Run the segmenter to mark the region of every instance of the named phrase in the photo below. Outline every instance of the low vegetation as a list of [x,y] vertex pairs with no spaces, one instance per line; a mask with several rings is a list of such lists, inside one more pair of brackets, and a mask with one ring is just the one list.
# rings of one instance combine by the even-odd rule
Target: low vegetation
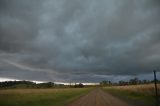
[[65,89],[16,89],[0,90],[0,106],[62,106],[81,96],[85,94],[91,90],[91,88],[67,88]]
[[[120,86],[116,86],[104,87],[104,90],[111,93],[112,94],[116,96],[120,96],[118,97],[122,98],[126,100],[127,99],[131,102],[133,102],[147,106],[151,106],[155,105],[155,93],[154,84],[143,84],[141,85],[132,85]],[[158,84],[158,91],[160,91],[160,84]],[[160,99],[160,96],[159,97]]]

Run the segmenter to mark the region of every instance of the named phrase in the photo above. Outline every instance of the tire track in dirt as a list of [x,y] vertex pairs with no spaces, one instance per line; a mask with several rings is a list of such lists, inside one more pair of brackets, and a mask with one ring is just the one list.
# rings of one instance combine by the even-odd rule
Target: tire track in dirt
[[100,89],[96,89],[92,91],[86,95],[75,101],[68,105],[71,106],[132,106],[130,105],[124,101],[121,100],[107,93]]

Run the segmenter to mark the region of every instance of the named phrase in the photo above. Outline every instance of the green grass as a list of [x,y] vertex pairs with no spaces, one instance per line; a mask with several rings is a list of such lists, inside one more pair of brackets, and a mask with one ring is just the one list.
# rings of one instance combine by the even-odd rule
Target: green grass
[[155,104],[155,96],[149,94],[148,95],[146,91],[146,93],[141,93],[137,91],[138,92],[133,91],[135,92],[128,90],[124,90],[110,87],[108,88],[104,88],[105,91],[110,93],[116,96],[121,98],[125,98],[126,99],[127,97],[128,100],[138,102],[136,101],[141,102],[143,102],[147,104],[147,106],[154,106]]
[[16,89],[4,90],[0,90],[0,106],[61,106],[65,105],[69,102],[85,94],[91,90],[91,88],[81,88],[73,89],[75,88],[69,89],[69,88],[67,89]]

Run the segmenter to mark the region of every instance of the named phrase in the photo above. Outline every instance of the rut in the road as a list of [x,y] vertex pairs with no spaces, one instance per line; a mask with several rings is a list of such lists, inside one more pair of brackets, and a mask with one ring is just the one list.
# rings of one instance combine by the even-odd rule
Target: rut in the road
[[73,102],[68,106],[130,106],[130,105],[123,101],[122,101],[115,97],[105,92],[100,89],[95,89],[97,90],[94,90],[88,94]]

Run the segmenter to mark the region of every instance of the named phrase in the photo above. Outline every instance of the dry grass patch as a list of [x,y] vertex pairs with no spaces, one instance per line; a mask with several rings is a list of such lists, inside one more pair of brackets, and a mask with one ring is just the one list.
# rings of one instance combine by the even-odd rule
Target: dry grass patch
[[[145,84],[143,85],[136,85],[122,86],[117,86],[111,87],[114,89],[128,91],[132,92],[139,93],[147,95],[153,95],[151,96],[155,95],[155,85],[153,84]],[[159,91],[160,91],[160,85],[160,84],[157,84],[158,90]],[[160,92],[159,93],[158,91],[159,95],[160,95]]]
[[[123,86],[119,86],[105,87],[104,90],[114,95],[124,99],[133,103],[135,103],[136,106],[154,106],[156,102],[155,99],[155,90],[154,86],[155,88],[154,84],[144,84],[140,85],[133,85]],[[158,92],[159,94],[160,95],[160,84],[158,84]],[[159,95],[159,98],[160,98],[160,96]]]

